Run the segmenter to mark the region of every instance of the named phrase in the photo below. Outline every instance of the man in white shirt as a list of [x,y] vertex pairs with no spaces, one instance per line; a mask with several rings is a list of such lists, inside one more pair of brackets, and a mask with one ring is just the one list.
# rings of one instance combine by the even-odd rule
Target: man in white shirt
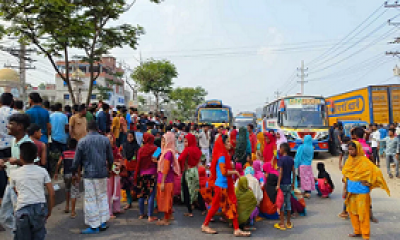
[[372,124],[371,129],[372,131],[370,135],[370,141],[372,150],[373,158],[374,163],[379,167],[380,166],[379,149],[380,133],[377,129],[377,124],[375,123],[376,124]]
[[205,155],[206,163],[206,165],[208,165],[210,161],[210,153],[209,149],[210,145],[210,136],[209,127],[206,125],[204,125],[202,130],[199,135],[199,145],[203,154]]

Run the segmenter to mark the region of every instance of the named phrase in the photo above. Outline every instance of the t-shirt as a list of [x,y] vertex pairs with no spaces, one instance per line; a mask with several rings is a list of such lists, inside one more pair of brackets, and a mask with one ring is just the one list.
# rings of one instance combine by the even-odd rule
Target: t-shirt
[[13,172],[10,177],[10,186],[15,188],[18,194],[16,210],[18,210],[26,206],[34,204],[42,203],[46,203],[45,191],[44,190],[44,185],[51,182],[49,175],[45,169],[41,167],[34,165],[24,165],[18,169]]
[[294,161],[292,157],[288,156],[281,156],[280,160],[278,162],[278,167],[282,168],[282,174],[281,185],[290,185],[291,183],[292,173],[292,169],[294,165]]
[[120,130],[120,117],[114,117],[112,123],[112,132],[115,138],[119,138]]
[[13,114],[19,113],[17,111],[13,109],[8,106],[3,106],[1,107],[0,108],[0,150],[3,149],[10,148],[11,146],[12,140],[14,137],[10,135],[8,135],[8,128],[7,130],[8,121],[9,117]]
[[71,171],[73,161],[75,156],[75,150],[66,150],[68,151],[64,151],[60,157],[63,161],[63,166],[64,172],[63,170],[64,175],[68,174],[72,174],[72,169]]
[[386,155],[390,155],[392,156],[398,153],[399,153],[399,139],[397,137],[389,138],[391,137],[387,137],[385,138],[386,144],[386,149],[385,153]]
[[[13,138],[11,145],[11,157],[13,158],[20,159],[20,145],[25,142],[33,142],[29,136],[27,135],[24,136],[24,137],[17,142],[15,138]],[[7,175],[9,176],[20,166],[16,165],[12,165],[8,162],[5,163]]]
[[[171,163],[173,159],[173,156],[171,152],[167,152],[164,157],[165,159],[164,165],[165,164],[169,165],[169,169],[165,180],[164,183],[173,183],[174,181],[174,173],[173,168]],[[162,183],[163,172],[158,172],[158,183]],[[163,169],[162,171],[164,171]]]
[[378,131],[374,131],[376,132],[372,132],[370,135],[371,148],[372,147],[378,147],[378,143],[381,138],[380,137],[380,132]]
[[66,115],[60,112],[56,112],[50,115],[50,122],[52,127],[51,130],[51,134],[52,140],[65,144],[67,143],[67,135],[65,131],[65,126],[68,125],[68,119]]
[[48,134],[47,123],[50,123],[50,116],[49,111],[38,105],[36,105],[34,106],[25,112],[30,116],[31,122],[32,123],[36,123],[41,128],[42,136],[41,141],[42,141],[47,144],[48,143],[48,139],[47,138]]
[[72,131],[70,131],[71,138],[75,138],[78,141],[87,135],[87,122],[86,117],[81,117],[80,114],[76,114],[72,116],[70,120],[70,129],[71,127]]
[[380,133],[380,139],[383,140],[387,137],[387,129],[383,128],[381,128],[378,130]]
[[217,177],[215,183],[216,186],[220,187],[225,189],[228,188],[227,179],[227,177],[223,175],[223,171],[220,167],[220,164],[225,164],[225,158],[226,157],[222,156],[218,159],[218,164],[216,168]]

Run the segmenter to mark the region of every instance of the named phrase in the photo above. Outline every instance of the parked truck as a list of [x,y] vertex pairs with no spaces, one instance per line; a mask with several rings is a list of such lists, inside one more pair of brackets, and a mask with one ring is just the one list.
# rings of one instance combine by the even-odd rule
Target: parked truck
[[330,126],[337,122],[349,120],[354,121],[364,121],[368,123],[388,124],[391,123],[400,123],[400,84],[394,84],[392,85],[374,85],[329,97],[326,98],[329,121]]

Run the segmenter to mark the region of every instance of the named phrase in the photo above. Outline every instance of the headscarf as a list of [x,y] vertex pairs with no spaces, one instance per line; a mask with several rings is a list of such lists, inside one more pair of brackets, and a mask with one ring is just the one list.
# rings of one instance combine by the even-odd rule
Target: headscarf
[[157,149],[157,148],[154,144],[154,136],[148,133],[144,133],[143,138],[143,145],[139,150],[138,157],[138,161],[136,169],[136,173],[135,176],[137,177],[141,169],[148,169],[154,164],[152,160],[152,156],[153,154]]
[[318,179],[325,179],[331,187],[333,190],[334,188],[334,184],[328,172],[326,172],[324,163],[320,162],[317,164],[318,174]]
[[283,130],[279,129],[277,131],[279,132],[280,136],[280,138],[276,140],[277,147],[278,151],[280,149],[280,145],[283,143],[286,143],[287,141],[287,139],[285,135]]
[[250,166],[246,168],[245,171],[245,175],[249,175],[254,176],[255,172],[253,168],[254,167],[250,167]]
[[261,132],[257,134],[257,146],[258,144],[260,145],[260,149],[259,149],[261,153],[263,153],[265,145],[265,137],[263,132]]
[[[253,167],[247,167],[245,170],[245,177],[247,178],[249,187],[253,192],[254,196],[256,197],[257,203],[258,204],[260,203],[263,198],[263,193],[259,182],[254,176],[254,171]],[[238,182],[235,183],[238,184]]]
[[248,180],[247,177],[241,177],[238,182],[238,185],[235,190],[237,201],[238,220],[239,224],[242,224],[248,221],[252,213],[256,207],[257,205],[257,201],[253,193],[249,188]]
[[158,172],[162,172],[164,168],[165,158],[165,156],[169,151],[172,155],[172,164],[173,170],[176,175],[180,175],[180,168],[179,163],[176,157],[175,136],[172,132],[167,132],[163,137],[165,141],[164,147],[163,145],[162,147],[162,151],[160,156],[160,160],[158,162],[158,169],[157,167]]
[[235,152],[237,140],[237,130],[235,129],[233,129],[230,134],[230,140],[232,147],[231,151],[231,155],[233,155]]
[[133,140],[132,142],[126,141],[123,145],[123,154],[125,158],[129,161],[131,161],[133,157],[134,157],[137,152],[137,151],[140,147],[137,142],[136,137],[136,136],[135,132],[131,132],[127,134],[132,134],[133,136]]
[[266,162],[265,164],[264,162],[263,169],[266,174],[276,174],[274,175],[279,176],[279,172],[275,169],[272,166],[270,162]]
[[257,160],[253,162],[253,168],[255,173],[254,176],[260,183],[264,184],[265,182],[265,177],[261,169],[261,161],[259,160]]
[[243,176],[244,174],[243,168],[241,163],[236,163],[235,166],[236,171],[238,171],[240,176]]
[[266,137],[269,139],[269,143],[268,144],[266,140],[263,152],[264,162],[270,162],[273,160],[274,156],[274,152],[276,145],[275,139],[272,134],[268,133],[265,133]]
[[248,139],[248,134],[247,130],[243,127],[242,126],[239,130],[239,132],[236,146],[235,153],[235,154],[237,158],[242,164],[243,165],[245,164],[245,160],[247,155]]
[[380,188],[386,191],[388,195],[390,195],[390,191],[382,174],[381,170],[366,157],[365,158],[364,152],[360,143],[356,141],[352,141],[356,144],[357,155],[354,157],[350,155],[349,156],[343,168],[342,173],[346,179],[353,181],[366,181],[371,185],[371,189]]
[[314,148],[312,144],[312,138],[310,135],[306,135],[304,138],[304,142],[298,149],[295,158],[295,168],[297,168],[302,165],[307,165],[307,166],[311,165],[314,155]]
[[188,164],[188,168],[192,168],[197,166],[201,158],[202,154],[202,153],[198,147],[197,148],[196,137],[192,134],[190,133],[185,136],[188,142],[188,146],[184,148],[184,149],[182,153],[179,157],[179,164],[180,162],[181,171],[185,171],[185,165],[186,159]]

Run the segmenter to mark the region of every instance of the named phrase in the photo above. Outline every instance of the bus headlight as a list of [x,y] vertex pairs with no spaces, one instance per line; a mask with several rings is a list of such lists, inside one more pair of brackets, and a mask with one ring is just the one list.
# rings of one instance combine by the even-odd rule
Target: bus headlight
[[329,139],[329,132],[320,132],[318,135],[317,139],[319,140],[317,141],[325,141]]
[[288,131],[284,131],[284,135],[286,136],[287,140],[291,141],[295,141],[298,137],[292,132]]

